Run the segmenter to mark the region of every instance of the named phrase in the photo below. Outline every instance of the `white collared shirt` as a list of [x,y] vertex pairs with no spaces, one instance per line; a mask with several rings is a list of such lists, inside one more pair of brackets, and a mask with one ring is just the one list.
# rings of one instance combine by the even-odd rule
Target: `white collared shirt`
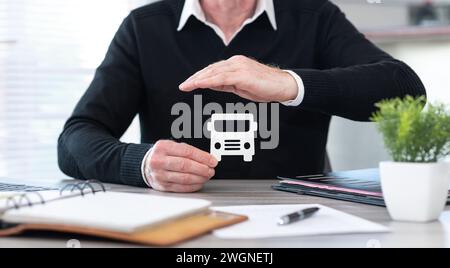
[[[215,32],[222,40],[224,44],[228,46],[230,42],[234,39],[245,26],[252,23],[266,12],[267,15],[272,26],[275,31],[277,30],[277,25],[273,0],[258,0],[254,15],[246,20],[244,22],[241,26],[232,36],[230,40],[226,40],[225,34],[223,32],[218,26],[211,22],[207,21],[206,17],[199,0],[185,0],[185,2],[178,26],[177,31],[183,30],[189,18],[193,16],[206,25],[212,28]],[[298,96],[293,100],[281,103],[287,106],[299,106],[302,102],[304,98],[304,87],[303,80],[294,72],[290,70],[283,70],[290,74],[296,81],[298,88]],[[146,184],[150,187],[146,174],[151,174],[149,170],[144,170],[146,159],[151,156],[152,149],[150,149],[145,156],[142,162],[141,167],[142,176]]]
[[221,38],[225,45],[229,45],[232,39],[247,25],[252,23],[258,18],[265,12],[266,12],[270,22],[274,30],[277,30],[277,26],[274,7],[273,0],[258,0],[254,15],[246,20],[244,22],[241,26],[233,35],[230,40],[226,40],[225,34],[223,32],[218,26],[211,22],[207,21],[205,14],[200,4],[200,0],[186,0],[184,6],[180,19],[177,31],[181,31],[184,27],[191,16],[193,16],[206,25],[212,28],[220,38]]
[[[250,24],[260,17],[265,11],[267,15],[272,26],[275,31],[277,30],[277,25],[274,6],[273,0],[257,0],[257,4],[254,15],[250,18],[244,21],[242,25],[233,35],[230,40],[226,40],[225,34],[223,32],[218,26],[211,22],[207,21],[205,14],[202,8],[199,0],[185,0],[185,2],[178,26],[177,31],[181,31],[185,26],[189,18],[193,16],[206,25],[212,28],[215,32],[222,40],[225,45],[229,45],[229,44],[246,25]],[[304,96],[304,85],[302,80],[295,72],[288,70],[284,70],[287,72],[296,80],[298,87],[298,93],[297,97],[293,100],[285,102],[282,102],[283,105],[288,106],[299,106],[303,100]]]

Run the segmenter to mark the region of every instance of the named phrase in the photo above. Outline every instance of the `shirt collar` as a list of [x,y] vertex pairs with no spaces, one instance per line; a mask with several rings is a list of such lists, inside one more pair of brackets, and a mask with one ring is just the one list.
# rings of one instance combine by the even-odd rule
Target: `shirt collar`
[[[206,22],[206,17],[203,11],[199,0],[185,0],[184,6],[181,15],[177,31],[181,31],[185,26],[189,18],[192,16],[196,17],[199,21]],[[243,24],[248,24],[253,22],[265,12],[267,15],[272,26],[274,30],[277,30],[277,25],[273,0],[258,0],[257,6],[254,15]]]

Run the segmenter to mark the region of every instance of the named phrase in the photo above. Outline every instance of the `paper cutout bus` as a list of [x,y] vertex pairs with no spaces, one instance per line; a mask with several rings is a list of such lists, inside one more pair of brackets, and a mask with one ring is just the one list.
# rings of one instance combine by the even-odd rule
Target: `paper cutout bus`
[[254,114],[213,114],[211,120],[207,125],[207,130],[211,132],[211,154],[216,157],[218,161],[222,161],[222,156],[243,156],[244,162],[251,162],[255,153],[255,144],[256,132],[258,129],[258,124],[254,119]]

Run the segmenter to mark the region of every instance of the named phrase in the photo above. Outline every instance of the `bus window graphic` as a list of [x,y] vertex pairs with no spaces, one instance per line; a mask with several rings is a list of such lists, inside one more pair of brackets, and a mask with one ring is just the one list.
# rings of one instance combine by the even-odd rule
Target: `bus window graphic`
[[[211,154],[216,157],[218,161],[221,161],[222,156],[243,156],[245,162],[251,162],[255,153],[255,144],[256,132],[258,129],[258,124],[254,119],[253,114],[213,114],[211,120],[207,125],[207,130],[211,132]],[[232,126],[231,130],[228,128]]]

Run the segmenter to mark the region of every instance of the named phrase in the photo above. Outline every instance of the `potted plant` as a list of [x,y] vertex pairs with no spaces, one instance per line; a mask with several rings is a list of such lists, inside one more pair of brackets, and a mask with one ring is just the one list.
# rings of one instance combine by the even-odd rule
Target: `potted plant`
[[409,96],[403,99],[400,98],[382,101],[376,105],[380,109],[371,117],[372,121],[378,123],[378,128],[383,136],[385,145],[394,162],[380,162],[380,168],[381,184],[384,198],[389,212],[393,220],[421,222],[428,222],[438,219],[445,206],[448,195],[450,172],[450,164],[441,160],[450,153],[450,114],[447,108],[442,104],[428,104],[425,109],[426,97],[413,98]]

